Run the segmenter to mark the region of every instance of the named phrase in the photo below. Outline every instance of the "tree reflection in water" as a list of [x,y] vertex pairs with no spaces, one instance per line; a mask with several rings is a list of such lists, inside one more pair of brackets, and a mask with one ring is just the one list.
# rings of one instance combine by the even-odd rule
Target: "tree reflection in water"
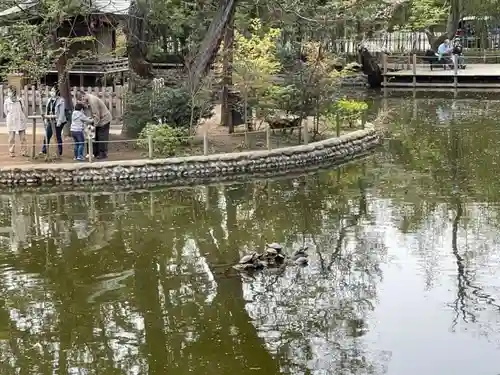
[[[488,336],[500,327],[500,304],[496,299],[500,285],[491,281],[491,268],[497,264],[495,255],[498,242],[498,205],[500,201],[497,176],[499,172],[498,151],[499,134],[497,130],[500,113],[498,100],[457,99],[449,100],[426,98],[402,102],[401,116],[395,123],[393,137],[383,158],[385,164],[390,158],[391,170],[390,183],[380,181],[376,185],[380,194],[391,199],[399,214],[392,220],[401,222],[400,229],[418,238],[419,245],[418,256],[428,275],[427,289],[431,289],[438,283],[442,282],[443,272],[449,273],[443,261],[450,259],[453,269],[452,276],[455,281],[455,294],[449,304],[454,311],[450,326],[454,332],[459,326],[466,330],[479,329],[481,336]],[[444,124],[435,115],[435,109],[444,105],[453,105],[454,111]],[[451,256],[447,257],[436,249],[436,241],[446,241],[449,237],[449,242],[442,245]],[[411,118],[408,103],[417,108],[415,117]],[[401,195],[400,190],[405,189],[405,194]]]
[[[495,332],[499,308],[490,271],[498,240],[498,193],[497,132],[485,132],[491,124],[481,123],[472,131],[455,120],[446,126],[435,127],[435,119],[397,127],[386,151],[342,169],[288,179],[239,184],[133,192],[57,194],[25,193],[0,195],[0,369],[2,373],[39,374],[139,374],[162,375],[166,373],[225,374],[383,374],[386,370],[392,348],[377,347],[373,334],[375,313],[383,309],[381,278],[395,256],[410,264],[414,257],[425,277],[425,293],[444,285],[436,296],[451,308],[440,312],[454,328],[480,326],[484,334]],[[264,247],[266,242],[281,242],[289,252],[305,243],[310,246],[310,265],[305,268],[288,267],[282,274],[264,272],[247,281],[227,270],[246,252]],[[382,237],[389,228],[404,240],[384,243]],[[429,103],[421,103],[416,113],[434,113]],[[469,107],[458,102],[457,107],[462,112]],[[402,105],[402,120],[408,111]],[[395,305],[399,296],[391,296]]]
[[[368,220],[366,192],[360,175],[356,193],[356,183],[350,185],[348,197],[335,180],[323,181],[326,185],[334,182],[337,187],[336,195],[325,201],[323,207],[304,208],[305,219],[309,224],[309,215],[314,218],[314,212],[320,212],[323,219],[320,231],[312,230],[301,236],[288,238],[289,251],[305,243],[312,247],[309,266],[304,268],[287,268],[283,274],[264,273],[257,275],[256,280],[243,284],[245,297],[248,302],[246,308],[261,336],[265,339],[267,348],[283,360],[281,368],[283,373],[300,374],[306,372],[332,374],[363,374],[384,372],[384,363],[378,358],[372,359],[359,339],[367,329],[365,319],[374,307],[377,284],[382,276],[379,265],[384,258],[385,250],[378,235],[369,225],[356,227],[360,221]],[[304,195],[301,202],[318,202],[313,196],[318,189],[307,189],[308,180],[298,191]],[[329,260],[325,267],[325,259]]]
[[[360,230],[355,224],[369,219],[366,207],[366,193],[359,185],[364,173],[351,167],[343,171],[283,180],[226,186],[214,186],[185,189],[165,189],[143,193],[14,194],[2,196],[0,272],[0,292],[3,303],[0,307],[0,358],[5,372],[42,373],[134,374],[162,374],[174,370],[180,373],[272,373],[348,369],[352,373],[365,373],[374,368],[359,338],[366,328],[365,318],[375,302],[377,282],[381,276],[379,264],[384,252],[380,245],[375,252],[366,251],[378,246],[368,225]],[[270,240],[282,242],[290,248],[304,242],[310,243],[314,252],[310,266],[304,269],[289,268],[283,275],[261,274],[249,286],[236,275],[227,273],[228,267],[246,250],[261,247]]]

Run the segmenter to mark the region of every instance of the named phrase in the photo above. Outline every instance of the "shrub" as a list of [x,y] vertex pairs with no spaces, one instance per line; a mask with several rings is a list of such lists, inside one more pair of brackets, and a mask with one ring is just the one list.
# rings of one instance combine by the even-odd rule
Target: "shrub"
[[126,106],[124,114],[124,124],[128,134],[134,136],[140,133],[147,123],[158,123],[169,124],[171,127],[188,129],[191,124],[191,115],[193,115],[193,126],[196,126],[202,118],[209,118],[212,116],[213,104],[208,98],[198,98],[192,112],[192,98],[190,94],[186,89],[179,87],[162,87],[158,91],[154,91],[150,88],[141,91],[127,96],[126,101]]
[[343,98],[344,99],[339,99],[336,103],[331,106],[327,114],[327,117],[333,126],[335,118],[338,115],[346,121],[349,125],[351,127],[358,121],[360,120],[364,112],[366,112],[368,108],[368,104],[363,101],[351,100]]
[[368,105],[363,101],[350,100],[344,99],[340,99],[337,103],[337,108],[341,115],[342,116],[346,117],[348,123],[351,128],[355,122],[355,121],[359,120],[364,112],[368,109]]
[[174,155],[176,150],[181,144],[182,140],[181,138],[187,134],[179,128],[163,124],[148,123],[139,133],[138,146],[143,149],[148,150],[149,147],[148,142],[150,136],[153,142],[153,155],[166,157]]
[[340,99],[337,103],[338,110],[346,114],[350,115],[354,115],[359,114],[367,110],[368,109],[368,105],[363,101],[350,100],[346,99]]

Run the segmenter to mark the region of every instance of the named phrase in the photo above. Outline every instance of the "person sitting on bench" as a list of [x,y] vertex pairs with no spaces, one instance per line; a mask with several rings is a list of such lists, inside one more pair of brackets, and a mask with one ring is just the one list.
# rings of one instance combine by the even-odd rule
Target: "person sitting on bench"
[[453,48],[450,43],[450,39],[446,39],[439,45],[437,55],[438,55],[439,63],[443,63],[441,64],[446,65],[452,64],[452,54]]

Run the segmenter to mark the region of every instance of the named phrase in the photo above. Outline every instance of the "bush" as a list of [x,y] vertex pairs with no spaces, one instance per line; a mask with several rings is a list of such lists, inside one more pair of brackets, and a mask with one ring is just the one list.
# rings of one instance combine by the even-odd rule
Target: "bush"
[[293,69],[297,63],[300,57],[300,49],[290,42],[284,43],[277,43],[276,52],[281,65],[285,71]]
[[[141,91],[137,93],[128,95],[126,99],[126,106],[124,114],[124,124],[128,134],[132,136],[139,134],[148,123],[159,123],[168,124],[175,128],[189,128],[191,119],[192,98],[190,94],[186,89],[177,87],[162,87],[156,92],[149,88]],[[193,113],[193,125],[196,126],[202,118],[210,118],[212,115],[213,105],[208,98],[197,98]]]
[[359,119],[360,121],[363,114],[368,108],[368,104],[363,101],[351,100],[343,98],[344,99],[339,99],[336,103],[331,106],[327,114],[327,115],[333,123],[333,120],[337,114],[346,121],[351,128]]
[[341,99],[337,102],[337,106],[339,110],[339,111],[347,115],[354,115],[359,114],[367,110],[368,109],[368,105],[363,101],[350,100],[346,99]]
[[174,155],[176,150],[181,144],[182,140],[181,138],[187,134],[181,130],[182,129],[163,124],[148,123],[139,133],[138,146],[143,149],[148,150],[149,146],[148,141],[150,136],[152,139],[154,155],[167,157]]

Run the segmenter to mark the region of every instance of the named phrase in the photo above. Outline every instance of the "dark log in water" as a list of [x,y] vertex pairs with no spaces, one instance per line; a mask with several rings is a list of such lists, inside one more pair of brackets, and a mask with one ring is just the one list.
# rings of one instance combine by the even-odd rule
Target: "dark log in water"
[[360,60],[364,74],[367,74],[368,82],[371,88],[380,88],[383,80],[383,75],[382,71],[377,63],[374,58],[367,49],[366,47],[360,47],[358,51]]

